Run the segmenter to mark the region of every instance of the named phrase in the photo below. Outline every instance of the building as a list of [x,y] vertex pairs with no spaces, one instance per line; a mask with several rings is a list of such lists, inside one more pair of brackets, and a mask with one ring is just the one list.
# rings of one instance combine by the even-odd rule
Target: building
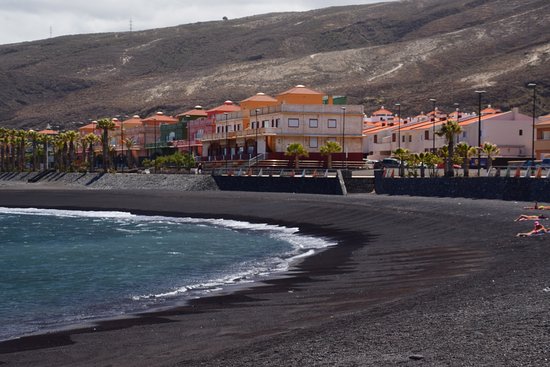
[[550,115],[546,115],[538,118],[538,123],[536,123],[535,128],[536,131],[535,154],[536,159],[550,158]]
[[336,161],[354,160],[362,161],[362,141],[363,107],[359,105],[334,105],[331,98],[326,98],[325,94],[309,89],[302,85],[298,85],[273,97],[260,93],[241,101],[241,110],[216,115],[216,128],[214,133],[205,135],[203,139],[203,157],[210,159],[225,153],[231,159],[248,159],[259,156],[268,159],[289,159],[285,155],[287,147],[293,143],[301,143],[309,153],[309,160],[325,160],[320,153],[320,147],[328,141],[337,141],[343,148],[343,153],[333,155]]
[[[465,142],[471,146],[479,146],[479,139],[482,143],[489,142],[497,145],[500,150],[500,158],[525,158],[530,157],[532,126],[530,117],[519,113],[517,107],[507,112],[501,112],[490,107],[482,111],[481,120],[481,130],[479,126],[479,117],[474,114],[460,114],[459,123],[463,130],[456,142]],[[364,130],[364,151],[371,159],[379,159],[391,156],[399,146],[412,152],[426,152],[436,150],[447,144],[444,137],[440,137],[435,134],[447,120],[447,116],[432,111],[428,120],[421,118],[406,119],[398,121],[376,123]]]

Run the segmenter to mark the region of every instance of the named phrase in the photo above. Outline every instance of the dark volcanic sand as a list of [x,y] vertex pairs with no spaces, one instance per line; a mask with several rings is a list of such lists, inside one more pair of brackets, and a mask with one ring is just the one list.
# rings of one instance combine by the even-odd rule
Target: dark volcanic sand
[[336,239],[340,245],[308,259],[288,277],[228,295],[197,300],[189,306],[136,319],[101,323],[95,329],[86,329],[0,343],[0,365],[13,366],[402,366],[536,366],[550,365],[550,237],[515,238],[515,232],[529,230],[533,222],[513,222],[527,203],[441,198],[392,197],[367,194],[342,197],[265,193],[114,191],[35,189],[10,187],[0,190],[0,206],[108,209],[187,216],[229,218],[296,226],[305,232]]

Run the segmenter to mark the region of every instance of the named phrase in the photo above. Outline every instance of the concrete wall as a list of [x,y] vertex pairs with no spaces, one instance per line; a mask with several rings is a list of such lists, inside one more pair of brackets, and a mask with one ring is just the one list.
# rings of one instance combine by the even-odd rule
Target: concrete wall
[[550,179],[542,178],[537,179],[531,178],[485,177],[473,177],[469,178],[461,177],[446,178],[442,177],[434,178],[383,178],[380,171],[375,171],[375,190],[376,194],[446,197],[460,197],[486,199],[493,199],[523,201],[550,201]]
[[343,195],[344,191],[338,178],[321,178],[287,177],[272,177],[240,176],[212,176],[220,190],[225,191],[243,191],[266,192],[277,192],[300,193],[318,194],[339,195]]

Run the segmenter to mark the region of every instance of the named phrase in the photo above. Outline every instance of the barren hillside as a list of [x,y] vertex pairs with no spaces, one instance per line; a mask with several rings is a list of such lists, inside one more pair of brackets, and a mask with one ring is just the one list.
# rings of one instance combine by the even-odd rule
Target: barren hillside
[[439,107],[450,111],[454,102],[459,102],[462,109],[477,110],[476,88],[487,89],[486,101],[505,109],[516,105],[530,112],[533,93],[524,86],[533,80],[539,84],[539,111],[550,113],[550,2],[543,0],[404,0],[398,2],[330,8],[300,13],[277,13],[232,20],[192,24],[149,31],[68,36],[33,42],[0,46],[0,120],[4,126],[41,128],[47,123],[68,128],[76,123],[103,116],[139,114],[146,115],[159,109],[172,114],[199,104],[210,107],[229,99],[239,101],[259,91],[274,95],[296,84],[303,84],[330,94],[347,95],[350,103],[364,104],[368,112],[380,104],[392,105],[399,100],[404,115],[430,109],[429,98],[437,98]]

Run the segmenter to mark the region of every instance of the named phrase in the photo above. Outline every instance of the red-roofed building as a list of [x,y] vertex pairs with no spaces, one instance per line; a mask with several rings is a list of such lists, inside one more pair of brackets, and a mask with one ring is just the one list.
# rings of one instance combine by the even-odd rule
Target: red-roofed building
[[[153,115],[142,120],[143,126],[143,137],[141,140],[146,150],[141,149],[139,150],[140,157],[149,157],[154,158],[161,153],[158,149],[162,150],[167,145],[167,141],[160,141],[161,136],[160,127],[162,125],[173,125],[177,124],[179,120],[172,116],[168,116],[161,112],[158,112]],[[169,140],[169,137],[165,138]]]
[[[435,139],[436,150],[447,144],[445,139],[433,133],[439,130],[446,119],[437,119],[433,121],[403,123],[399,128],[397,124],[388,124],[364,130],[364,151],[368,154],[369,158],[378,159],[389,157],[399,144],[395,138],[399,131],[401,137],[401,148],[407,149],[411,152],[423,152],[432,151]],[[516,108],[511,111],[503,113],[489,113],[481,116],[481,143],[488,142],[495,144],[500,148],[500,157],[511,158],[526,158],[530,153],[532,129],[529,116],[520,114]],[[478,116],[470,115],[470,117],[461,119],[459,123],[463,130],[456,142],[465,142],[472,146],[478,146],[479,132]]]
[[265,158],[288,160],[284,153],[291,143],[301,143],[309,153],[309,159],[323,161],[327,159],[318,150],[328,141],[338,141],[344,148],[344,153],[335,154],[332,158],[343,163],[345,160],[362,162],[362,127],[364,115],[362,105],[334,105],[331,98],[326,98],[324,94],[299,85],[279,94],[276,98],[260,93],[241,101],[241,110],[233,112],[217,113],[215,133],[206,135],[203,139],[204,148],[203,156],[219,160],[228,157],[232,159],[247,159],[258,156]]

